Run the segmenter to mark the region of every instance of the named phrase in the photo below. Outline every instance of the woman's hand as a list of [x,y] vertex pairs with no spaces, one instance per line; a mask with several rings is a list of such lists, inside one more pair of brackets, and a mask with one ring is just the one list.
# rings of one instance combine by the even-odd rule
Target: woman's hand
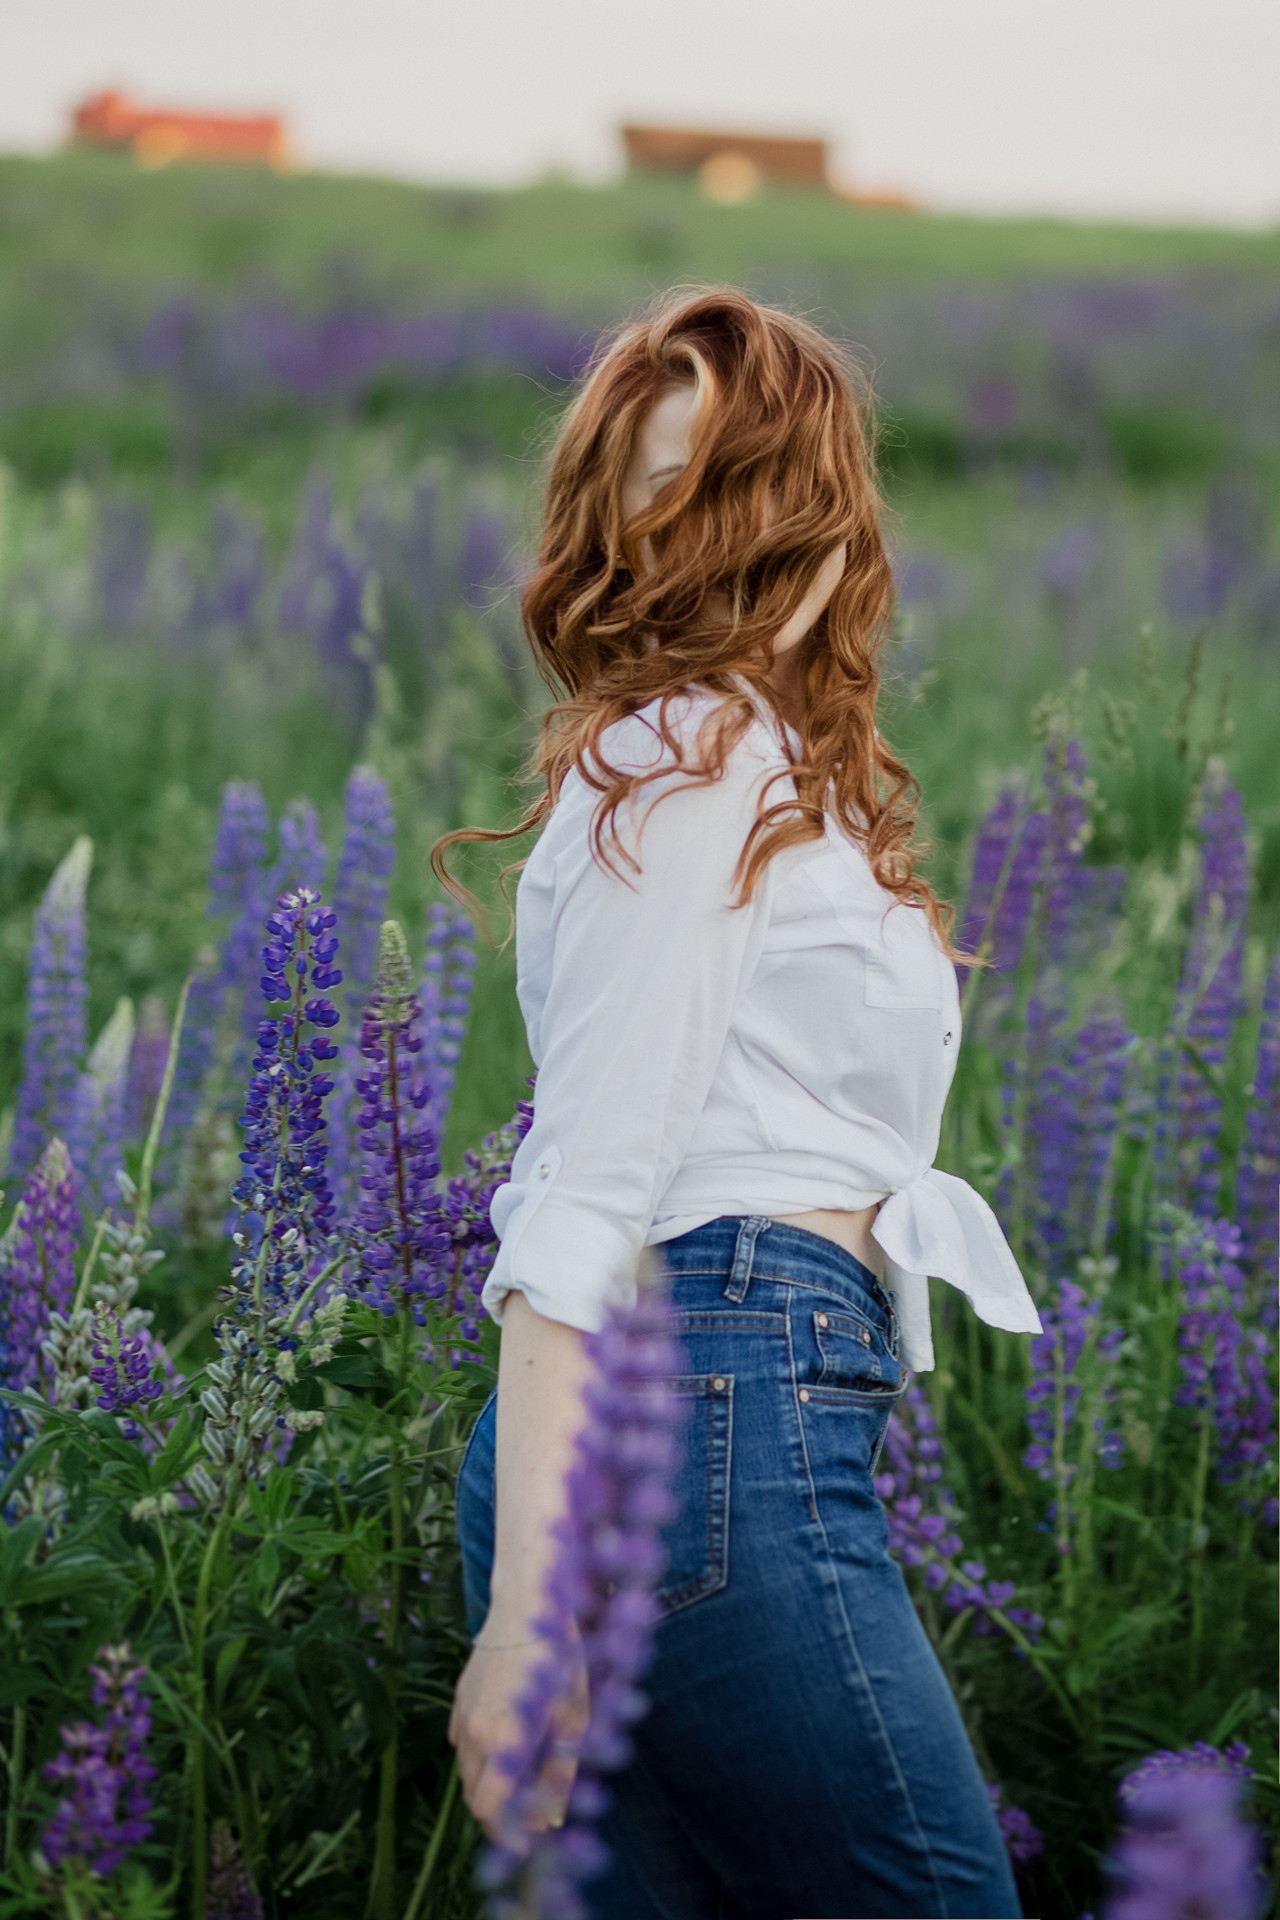
[[[513,1788],[512,1778],[498,1767],[499,1758],[522,1742],[522,1727],[516,1710],[533,1670],[546,1655],[545,1641],[503,1635],[495,1621],[481,1632],[459,1680],[449,1725],[449,1739],[456,1748],[465,1801],[474,1817],[491,1839],[497,1839],[502,1809]],[[531,1831],[562,1825],[568,1796],[576,1773],[577,1753],[589,1717],[585,1666],[580,1661],[577,1680],[570,1698],[556,1704],[552,1725],[554,1750],[539,1780],[539,1806],[528,1822]]]
[[[459,1681],[449,1728],[468,1807],[487,1833],[496,1839],[499,1816],[513,1784],[496,1762],[522,1740],[516,1709],[532,1670],[548,1651],[532,1623],[542,1615],[548,1573],[557,1551],[556,1526],[566,1507],[566,1480],[583,1420],[583,1387],[594,1371],[579,1330],[542,1317],[518,1291],[508,1295],[504,1308],[496,1415],[495,1544],[487,1618]],[[539,1828],[561,1821],[576,1768],[577,1748],[588,1719],[584,1666],[569,1700],[557,1706],[552,1732],[558,1746],[541,1779],[546,1801],[531,1824]]]

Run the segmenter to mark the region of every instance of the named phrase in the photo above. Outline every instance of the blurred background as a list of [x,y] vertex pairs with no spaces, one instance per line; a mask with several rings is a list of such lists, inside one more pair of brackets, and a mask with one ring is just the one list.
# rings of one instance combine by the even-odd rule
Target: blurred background
[[[884,724],[922,776],[940,886],[966,871],[974,829],[1005,773],[1035,764],[1045,700],[1074,703],[1096,777],[1092,857],[1136,864],[1171,857],[1183,817],[1148,764],[1138,803],[1129,734],[1143,724],[1170,763],[1229,747],[1256,841],[1260,941],[1273,935],[1280,892],[1280,535],[1280,14],[1263,0],[966,0],[658,0],[639,10],[568,0],[475,0],[463,10],[385,0],[0,0],[0,1106],[16,1078],[32,907],[77,832],[94,836],[92,1032],[123,993],[171,1008],[177,984],[208,936],[206,870],[219,792],[229,778],[258,781],[274,814],[306,794],[333,836],[349,766],[371,761],[389,782],[401,827],[394,907],[416,926],[431,895],[425,851],[444,826],[510,820],[541,694],[524,656],[516,598],[537,518],[538,456],[598,332],[669,284],[726,280],[800,311],[860,349],[879,396],[880,445],[901,603]],[[505,953],[485,956],[454,1122],[461,1140],[505,1118],[527,1069]]]

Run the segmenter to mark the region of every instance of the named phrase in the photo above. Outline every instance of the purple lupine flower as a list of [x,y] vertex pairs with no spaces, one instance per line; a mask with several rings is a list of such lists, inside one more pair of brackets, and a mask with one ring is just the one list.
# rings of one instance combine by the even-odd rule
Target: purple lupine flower
[[1111,1214],[1113,1160],[1123,1120],[1130,1067],[1139,1044],[1119,1007],[1100,1003],[1092,1007],[1072,1040],[1066,1076],[1074,1097],[1070,1178],[1066,1210],[1067,1246],[1074,1252],[1105,1251]]
[[67,1314],[75,1292],[74,1253],[79,1226],[74,1169],[63,1141],[51,1140],[30,1176],[0,1248],[0,1289],[6,1300],[6,1385],[13,1389],[47,1392],[49,1384],[47,1364],[42,1349],[52,1313]]
[[396,827],[386,783],[372,767],[356,766],[349,775],[344,792],[345,827],[334,893],[334,904],[343,932],[348,1002],[369,992],[378,956],[380,930],[385,919],[390,885],[396,862]]
[[366,1300],[387,1315],[407,1306],[421,1325],[428,1300],[444,1297],[449,1285],[450,1239],[435,1182],[440,1170],[437,1139],[426,1113],[434,1089],[422,1066],[421,1006],[414,989],[407,945],[396,921],[383,924],[375,982],[363,1017],[360,1040],[361,1072],[355,1086],[363,1101],[358,1120],[362,1165],[359,1203],[351,1233],[359,1264],[359,1284]]
[[1263,1910],[1266,1892],[1261,1873],[1261,1841],[1256,1829],[1241,1817],[1241,1781],[1226,1771],[1196,1768],[1145,1778],[1124,1800],[1125,1826],[1111,1860],[1111,1886],[1103,1920],[1219,1920],[1256,1920]]
[[87,956],[85,896],[92,858],[92,842],[82,835],[53,874],[36,915],[30,962],[22,1077],[17,1096],[9,1174],[16,1180],[25,1178],[54,1134],[65,1138],[73,1129],[76,1086],[86,1046]]
[[210,870],[210,912],[232,922],[222,945],[219,982],[222,995],[232,1006],[243,1001],[245,1022],[251,1020],[261,926],[273,896],[267,891],[269,815],[256,782],[229,781],[224,787]]
[[[1065,1492],[1076,1472],[1075,1463],[1067,1458],[1065,1447],[1074,1425],[1083,1386],[1081,1363],[1092,1337],[1095,1352],[1103,1365],[1113,1361],[1125,1334],[1116,1326],[1100,1333],[1101,1302],[1088,1299],[1082,1287],[1065,1279],[1058,1287],[1058,1304],[1040,1309],[1044,1331],[1031,1341],[1032,1378],[1025,1391],[1027,1423],[1033,1437],[1023,1456],[1024,1463],[1058,1490],[1053,1513],[1060,1552],[1070,1551],[1069,1518]],[[1118,1432],[1105,1433],[1097,1449],[1102,1466],[1116,1468],[1123,1460],[1123,1442]],[[1094,1434],[1102,1434],[1101,1418],[1094,1420]]]
[[124,1164],[126,1094],[134,1030],[133,1006],[131,1000],[122,997],[91,1051],[85,1072],[79,1077],[70,1150],[79,1177],[82,1214],[91,1220],[117,1199],[116,1173]]
[[145,1789],[157,1770],[145,1751],[151,1728],[150,1705],[139,1689],[147,1669],[135,1663],[127,1641],[118,1647],[104,1646],[89,1671],[93,1677],[92,1703],[107,1710],[102,1728],[85,1721],[61,1728],[63,1750],[43,1768],[47,1779],[63,1787],[65,1797],[43,1835],[40,1849],[45,1860],[55,1868],[71,1858],[85,1861],[95,1873],[105,1878],[152,1832],[150,1799]]
[[[444,1201],[444,1211],[452,1241],[452,1273],[443,1311],[458,1315],[460,1336],[473,1343],[479,1339],[479,1320],[486,1317],[480,1296],[497,1253],[498,1241],[491,1220],[491,1204],[497,1189],[509,1179],[512,1159],[519,1144],[533,1123],[533,1108],[530,1102],[520,1101],[511,1121],[484,1139],[479,1150],[467,1150],[463,1157],[463,1172],[449,1182]],[[456,1366],[466,1359],[479,1359],[479,1355],[457,1347],[451,1351],[451,1364]]]
[[1246,1278],[1241,1264],[1242,1242],[1239,1227],[1222,1218],[1212,1223],[1197,1221],[1178,1247],[1174,1263],[1184,1296],[1178,1338],[1182,1382],[1177,1395],[1179,1404],[1213,1414],[1218,1436],[1217,1478],[1224,1486],[1252,1476],[1269,1459],[1275,1434],[1266,1337],[1259,1329],[1244,1329]]
[[988,1784],[988,1794],[1011,1862],[1016,1870],[1024,1869],[1044,1851],[1043,1835],[1023,1809],[1003,1803],[1003,1791],[999,1784]]
[[267,921],[268,942],[261,950],[263,998],[283,1011],[257,1026],[257,1050],[242,1119],[245,1146],[239,1157],[244,1167],[231,1196],[247,1219],[264,1295],[283,1304],[305,1272],[310,1241],[324,1237],[332,1224],[332,1203],[324,1171],[324,1096],[333,1086],[323,1066],[338,1053],[338,1046],[323,1036],[338,1024],[338,1009],[327,995],[343,981],[336,965],[338,916],[325,911],[315,887],[298,887],[294,893],[282,893]]
[[956,1613],[972,1609],[975,1633],[1004,1632],[1003,1620],[1020,1629],[1034,1644],[1043,1627],[1039,1614],[1010,1604],[1016,1597],[1015,1583],[989,1579],[981,1561],[958,1561],[964,1547],[956,1525],[955,1496],[943,1481],[943,1448],[925,1393],[914,1380],[897,1402],[889,1421],[879,1470],[874,1477],[875,1491],[885,1507],[890,1551],[902,1566],[922,1569],[926,1590],[941,1593],[944,1605]]
[[[1003,788],[982,822],[977,838],[968,900],[959,945],[962,952],[977,954],[986,946],[993,970],[1011,972],[1020,957],[1024,926],[1017,930],[1003,917],[1004,900],[1012,874],[1012,856],[1024,819],[1025,795],[1021,785],[1010,783]],[[962,990],[972,969],[960,965],[956,970]]]
[[[1273,1273],[1277,1255],[1277,1217],[1280,1210],[1280,948],[1276,949],[1267,977],[1245,1139],[1239,1162],[1236,1214],[1242,1233],[1242,1259],[1256,1276]],[[1268,1318],[1274,1325],[1274,1304],[1268,1287]]]
[[371,706],[372,679],[367,658],[355,645],[364,637],[366,593],[371,571],[366,555],[349,553],[334,530],[330,489],[321,483],[310,490],[278,605],[283,630],[305,634],[311,639],[331,700],[358,736]]
[[279,853],[266,881],[267,898],[277,899],[285,892],[300,886],[320,890],[324,884],[327,856],[315,807],[307,799],[295,799],[288,806],[279,823]]
[[343,932],[349,1037],[340,1055],[330,1109],[330,1181],[339,1220],[347,1222],[356,1207],[360,1157],[357,1135],[361,1098],[356,1085],[361,1072],[358,1035],[361,1016],[372,981],[396,858],[396,827],[386,784],[373,768],[357,765],[348,778],[344,794],[345,827],[335,887],[335,906]]
[[1170,1027],[1163,1046],[1157,1097],[1155,1156],[1157,1179],[1164,1194],[1208,1218],[1218,1212],[1219,1160],[1218,1140],[1222,1122],[1220,1079],[1234,1025],[1242,1009],[1243,950],[1249,879],[1246,823],[1240,796],[1218,769],[1206,774],[1200,792],[1197,830],[1201,845],[1201,874]]
[[[100,1302],[94,1310],[92,1349],[95,1364],[90,1368],[90,1379],[99,1390],[95,1397],[96,1406],[109,1413],[126,1416],[132,1407],[147,1407],[165,1393],[165,1382],[153,1376],[155,1340],[145,1328],[127,1334],[121,1315],[116,1309]],[[124,1434],[131,1439],[141,1439],[141,1430],[131,1417],[124,1420]]]
[[[607,1856],[592,1827],[610,1801],[600,1776],[624,1766],[632,1753],[628,1729],[646,1708],[638,1687],[649,1661],[658,1611],[655,1589],[665,1563],[660,1530],[673,1511],[670,1483],[675,1462],[678,1401],[664,1383],[679,1367],[665,1298],[658,1289],[644,1286],[634,1307],[618,1312],[585,1343],[596,1370],[584,1394],[587,1416],[567,1482],[568,1512],[555,1531],[560,1546],[547,1586],[547,1613],[538,1625],[547,1642],[547,1658],[534,1672],[517,1709],[522,1729],[517,1747],[498,1762],[513,1784],[502,1814],[500,1842],[486,1854],[482,1878],[495,1893],[494,1914],[511,1911],[505,1890],[533,1893],[536,1911],[556,1914],[559,1920],[586,1920],[578,1887],[606,1864]],[[567,1701],[584,1667],[591,1715],[577,1747],[577,1770],[562,1829],[530,1832],[539,1812],[541,1777],[557,1733],[556,1707]]]
[[470,1008],[476,961],[473,929],[466,915],[436,902],[429,909],[426,951],[421,987],[424,1022],[424,1055],[422,1065],[433,1086],[425,1113],[439,1141],[443,1140]]
[[1251,1750],[1242,1742],[1236,1741],[1219,1748],[1199,1740],[1187,1749],[1175,1750],[1162,1749],[1146,1757],[1122,1779],[1118,1791],[1122,1803],[1130,1800],[1152,1780],[1180,1777],[1190,1772],[1210,1771],[1225,1774],[1240,1782],[1253,1777],[1253,1770],[1247,1765]]
[[206,1920],[263,1920],[264,1908],[244,1862],[235,1832],[228,1823],[219,1820],[210,1831]]
[[[124,1134],[127,1142],[136,1142],[146,1139],[162,1085],[168,1058],[169,1028],[163,1002],[158,995],[148,994],[139,1008],[130,1055],[125,1100]],[[190,995],[185,1025],[191,1022]]]
[[242,1124],[246,1142],[239,1156],[243,1169],[231,1192],[245,1219],[245,1231],[235,1238],[243,1253],[236,1274],[253,1273],[257,1295],[277,1305],[287,1305],[304,1278],[311,1249],[330,1231],[333,1211],[325,1170],[323,1100],[333,1084],[323,1068],[339,1051],[326,1036],[340,1018],[327,993],[343,980],[334,963],[338,946],[335,914],[324,909],[316,889],[301,888],[283,895],[265,924],[270,938],[262,950],[262,995],[281,1012],[260,1022]]

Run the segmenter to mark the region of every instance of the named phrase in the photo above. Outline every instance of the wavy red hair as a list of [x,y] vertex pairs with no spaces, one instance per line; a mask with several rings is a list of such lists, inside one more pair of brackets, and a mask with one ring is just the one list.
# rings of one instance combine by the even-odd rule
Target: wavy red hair
[[[613,864],[601,836],[616,838],[617,810],[674,763],[699,784],[717,779],[761,701],[778,711],[769,680],[772,639],[798,608],[830,550],[843,542],[847,561],[831,600],[801,646],[805,690],[801,757],[792,768],[796,797],[762,804],[746,838],[736,877],[741,901],[751,897],[765,864],[785,847],[822,837],[825,810],[863,844],[875,877],[898,900],[924,907],[947,948],[951,915],[916,868],[917,783],[875,726],[880,660],[893,615],[893,579],[881,536],[881,502],[873,469],[871,394],[855,362],[806,322],[726,288],[674,295],[603,340],[552,447],[536,570],[522,597],[523,622],[537,666],[556,698],[543,718],[534,769],[544,788],[526,817],[505,833],[462,828],[433,848],[432,867],[456,898],[476,904],[443,865],[450,844],[518,838],[545,820],[571,767],[602,795],[595,821],[596,852]],[[641,423],[652,405],[677,382],[696,388],[690,460],[641,514],[625,518],[622,495]],[[669,761],[642,775],[610,766],[601,749],[609,726],[655,701]],[[670,703],[687,688],[703,688],[720,697],[691,754],[669,723]]]

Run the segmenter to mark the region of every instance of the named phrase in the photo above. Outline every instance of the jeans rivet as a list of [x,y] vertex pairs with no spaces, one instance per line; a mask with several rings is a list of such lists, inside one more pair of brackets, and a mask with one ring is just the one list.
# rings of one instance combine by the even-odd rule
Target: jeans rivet
[[829,1324],[828,1316],[824,1313],[817,1314],[817,1325],[822,1328],[827,1328]]
[[809,1390],[802,1388],[799,1393],[799,1398],[801,1402],[808,1402],[810,1398]]
[[712,1387],[715,1392],[723,1392],[726,1384],[724,1377],[715,1377],[712,1382]]
[[864,1328],[860,1330],[863,1345],[870,1345],[870,1335],[868,1330]]

